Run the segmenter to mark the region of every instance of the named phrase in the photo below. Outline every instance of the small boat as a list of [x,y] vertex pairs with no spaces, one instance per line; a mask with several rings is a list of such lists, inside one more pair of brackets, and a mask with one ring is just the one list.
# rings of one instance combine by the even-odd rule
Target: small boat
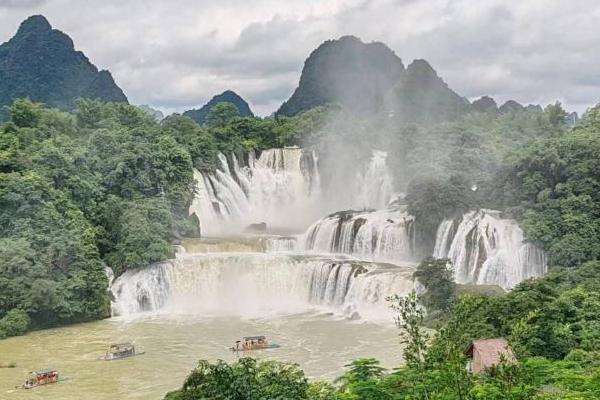
[[252,336],[250,337],[245,337],[241,340],[236,341],[235,346],[231,347],[230,350],[235,352],[257,350],[275,348],[281,347],[278,344],[270,343],[265,336]]
[[29,377],[22,386],[23,389],[31,389],[35,387],[52,383],[57,383],[59,380],[59,374],[57,370],[51,369],[42,370],[30,373]]
[[100,357],[101,360],[109,361],[126,358],[138,355],[144,354],[144,352],[136,352],[134,344],[128,343],[121,343],[119,344],[112,344],[104,356]]

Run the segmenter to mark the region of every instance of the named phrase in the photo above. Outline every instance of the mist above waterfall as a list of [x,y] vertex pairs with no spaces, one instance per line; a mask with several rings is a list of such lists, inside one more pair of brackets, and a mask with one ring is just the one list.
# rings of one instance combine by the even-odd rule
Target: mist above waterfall
[[[203,236],[223,236],[241,234],[250,224],[265,223],[270,232],[302,232],[310,223],[331,212],[346,209],[382,209],[394,198],[393,179],[386,162],[387,154],[381,151],[372,151],[369,157],[349,168],[341,169],[348,177],[343,191],[337,184],[322,183],[321,175],[325,170],[318,151],[298,148],[264,150],[256,159],[254,153],[249,153],[247,165],[241,165],[235,154],[219,155],[220,166],[212,173],[194,171],[197,192],[189,212],[197,214]],[[341,185],[344,181],[336,170],[331,175],[339,177],[334,181]],[[324,162],[325,166],[333,164]]]

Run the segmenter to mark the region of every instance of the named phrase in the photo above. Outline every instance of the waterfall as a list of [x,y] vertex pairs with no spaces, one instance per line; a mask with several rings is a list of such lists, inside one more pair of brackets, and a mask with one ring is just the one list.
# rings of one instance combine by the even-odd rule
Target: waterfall
[[390,262],[404,262],[413,260],[414,240],[414,219],[403,211],[397,210],[381,210],[361,212],[351,211],[335,213],[318,221],[311,226],[300,240],[304,250],[322,253],[340,253],[352,255],[363,260]]
[[320,182],[317,165],[318,159],[315,152],[298,148],[268,149],[261,153],[259,158],[255,160],[254,153],[250,153],[248,165],[241,168],[236,155],[231,155],[230,162],[223,154],[219,154],[219,166],[214,173],[201,173],[195,170],[194,175],[196,182],[196,194],[190,209],[190,213],[196,213],[200,221],[202,236],[219,236],[227,233],[238,232],[250,224],[264,222],[270,227],[276,227],[284,222],[288,226],[303,226],[306,219],[316,218],[314,212],[317,208],[319,198]]
[[452,241],[456,226],[455,221],[450,219],[445,219],[439,226],[437,230],[435,245],[433,253],[433,256],[437,258],[443,258],[447,257]]
[[382,209],[386,207],[393,198],[393,179],[386,162],[387,156],[387,152],[375,150],[365,170],[359,170],[356,176],[355,199],[354,207],[376,209]]
[[112,284],[114,280],[114,273],[111,267],[105,267],[104,270],[106,276],[108,281],[108,286],[109,288]]
[[289,236],[284,236],[280,237],[267,237],[262,240],[263,247],[266,252],[274,253],[281,252],[288,252],[296,250],[297,244],[297,238]]
[[438,228],[434,256],[440,258],[449,258],[454,266],[456,281],[460,283],[486,284],[497,285],[507,290],[512,288],[521,281],[533,277],[543,276],[546,271],[546,255],[539,247],[524,241],[523,232],[515,220],[501,218],[500,212],[491,210],[480,210],[467,213],[459,220],[447,220],[441,223]]
[[359,262],[346,259],[339,260],[266,253],[213,253],[179,258],[140,269],[127,271],[116,280],[111,288],[115,298],[112,307],[113,315],[129,316],[145,311],[163,314],[226,315],[252,317],[303,312],[315,309],[329,310],[355,318],[359,316],[371,319],[390,319],[390,311],[385,298],[393,294],[407,294],[413,287],[412,268]]
[[199,217],[202,236],[222,236],[243,231],[249,224],[265,222],[270,230],[275,227],[284,230],[300,231],[306,229],[306,221],[313,221],[326,213],[349,207],[361,209],[380,209],[386,207],[394,197],[392,176],[386,164],[387,153],[380,151],[373,151],[372,157],[366,162],[362,162],[342,174],[351,180],[343,195],[336,188],[322,188],[316,151],[294,147],[264,150],[257,159],[253,152],[249,153],[247,165],[241,166],[236,156],[232,154],[228,157],[222,154],[218,155],[219,165],[214,173],[202,173],[195,170],[196,194],[189,211]]

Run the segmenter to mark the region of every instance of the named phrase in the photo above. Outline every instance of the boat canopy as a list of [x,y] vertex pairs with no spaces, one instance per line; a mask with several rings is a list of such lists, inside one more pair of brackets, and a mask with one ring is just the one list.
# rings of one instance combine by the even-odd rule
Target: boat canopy
[[111,347],[115,347],[119,348],[124,347],[132,347],[133,345],[134,344],[128,342],[126,343],[111,344],[110,348]]
[[132,343],[120,343],[116,344],[111,344],[110,347],[111,350],[122,350],[133,349],[134,347]]
[[244,341],[259,340],[264,340],[267,338],[264,336],[253,336],[249,337],[244,337],[243,339]]
[[40,375],[45,375],[53,373],[56,373],[57,371],[56,369],[48,368],[37,371],[31,373],[33,374]]

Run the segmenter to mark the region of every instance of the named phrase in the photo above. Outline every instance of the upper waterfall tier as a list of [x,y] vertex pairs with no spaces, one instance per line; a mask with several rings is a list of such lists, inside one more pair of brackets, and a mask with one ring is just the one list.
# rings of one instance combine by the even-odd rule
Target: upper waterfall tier
[[373,151],[373,154],[366,168],[361,169],[357,172],[355,188],[355,203],[351,206],[361,208],[384,209],[394,197],[393,183],[393,179],[387,165],[387,153],[383,151]]
[[347,208],[383,208],[393,199],[392,178],[386,164],[386,152],[374,151],[372,157],[366,162],[353,166],[343,173],[351,178],[352,185],[343,194],[331,189],[322,187],[319,169],[318,155],[315,151],[297,148],[265,149],[256,160],[253,152],[249,153],[247,165],[241,166],[235,155],[226,156],[219,154],[219,168],[213,173],[193,172],[197,183],[195,198],[190,209],[190,213],[196,213],[200,221],[201,233],[205,236],[220,236],[224,234],[238,233],[251,224],[265,222],[270,230],[299,231],[304,230],[310,222],[329,212]]
[[489,284],[498,285],[505,289],[510,289],[520,282],[528,278],[542,276],[546,271],[546,257],[544,251],[533,244],[524,242],[523,232],[515,220],[501,218],[499,211],[485,210],[480,210],[467,213],[457,220],[444,220],[438,228],[434,252],[434,256],[440,258],[450,258],[455,271],[456,281],[460,283]]
[[401,262],[414,261],[414,221],[413,217],[400,210],[381,210],[360,212],[353,211],[339,212],[328,216],[314,223],[300,239],[300,246],[305,250],[323,253],[338,253],[349,254],[363,260],[390,262]]
[[318,206],[320,185],[316,152],[297,148],[263,150],[258,159],[254,159],[254,153],[249,154],[248,165],[241,167],[235,155],[231,155],[229,161],[223,154],[219,155],[220,167],[212,174],[193,171],[197,184],[196,195],[189,212],[196,213],[200,221],[202,235],[211,236],[240,231],[249,224],[265,222],[269,227],[292,226],[301,226],[305,219],[317,218],[310,213]]
[[385,297],[395,294],[408,294],[413,287],[412,268],[373,264],[341,259],[337,260],[276,254],[254,253],[214,253],[210,254],[188,256],[184,255],[175,260],[153,265],[143,269],[128,271],[117,279],[111,287],[115,299],[112,305],[113,315],[131,315],[144,311],[156,312],[164,314],[231,315],[246,317],[261,317],[272,314],[289,314],[315,309],[330,310],[354,318],[359,316],[375,320],[382,319],[390,322],[392,317]]

